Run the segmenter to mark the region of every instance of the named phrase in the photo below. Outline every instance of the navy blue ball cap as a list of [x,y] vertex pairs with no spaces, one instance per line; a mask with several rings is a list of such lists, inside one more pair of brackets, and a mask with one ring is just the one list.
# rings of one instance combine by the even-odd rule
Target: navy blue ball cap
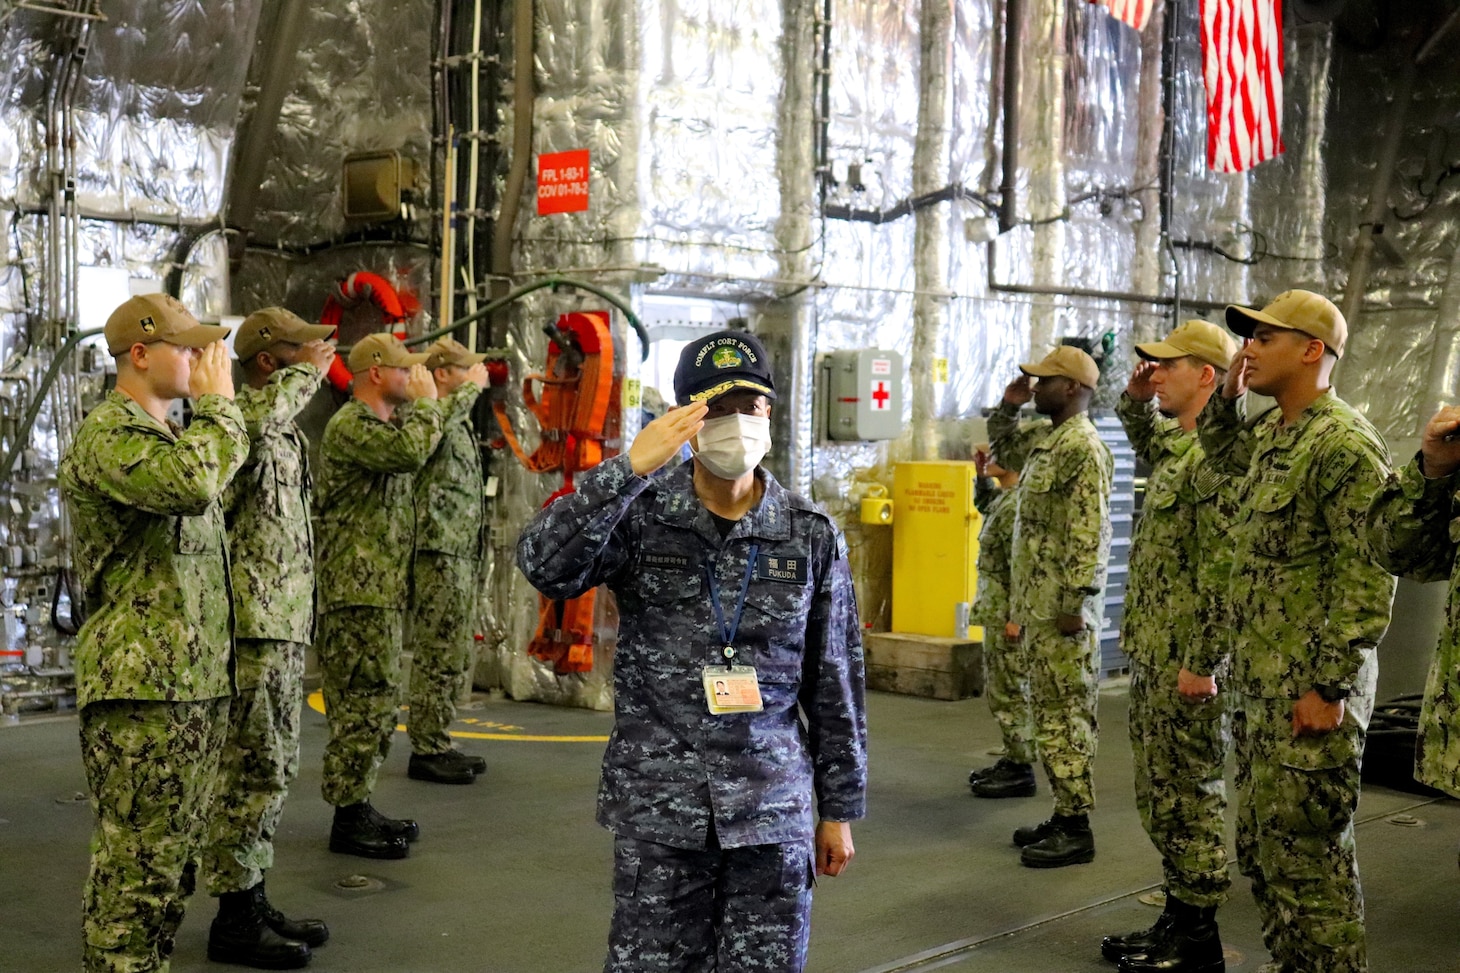
[[760,340],[748,332],[727,330],[714,333],[686,345],[682,351],[674,376],[674,392],[680,406],[697,402],[710,402],[729,392],[746,389],[760,393],[773,401],[776,397],[768,354]]

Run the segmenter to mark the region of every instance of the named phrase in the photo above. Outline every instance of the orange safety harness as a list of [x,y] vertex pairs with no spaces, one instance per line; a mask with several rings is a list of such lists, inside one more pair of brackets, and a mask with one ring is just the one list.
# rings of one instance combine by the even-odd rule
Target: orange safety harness
[[[540,426],[540,444],[530,455],[523,449],[508,417],[504,402],[493,402],[493,409],[505,439],[525,468],[538,474],[562,469],[563,484],[544,505],[574,490],[573,475],[596,465],[604,459],[604,441],[611,405],[616,402],[612,334],[607,311],[565,313],[559,318],[555,340],[550,340],[545,371],[528,375],[522,385],[524,403]],[[530,655],[552,664],[558,674],[592,670],[596,588],[574,599],[554,600],[540,595],[539,625],[528,649]],[[543,387],[540,395],[534,391],[535,382]]]

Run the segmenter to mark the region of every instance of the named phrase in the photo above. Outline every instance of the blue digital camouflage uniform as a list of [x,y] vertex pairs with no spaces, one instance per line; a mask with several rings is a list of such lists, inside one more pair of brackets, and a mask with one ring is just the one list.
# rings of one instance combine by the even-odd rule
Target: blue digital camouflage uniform
[[[987,420],[994,454],[1021,466],[1011,552],[1011,600],[1013,620],[1020,624],[1029,666],[1037,750],[1051,784],[1056,815],[1073,816],[1087,813],[1095,805],[1091,769],[1097,742],[1098,636],[1103,614],[1102,603],[1112,531],[1108,511],[1114,459],[1087,415],[1076,415],[1052,430],[1046,421],[1020,428],[1018,406],[1003,402]],[[1075,637],[1061,634],[1056,623],[1059,614],[1081,615],[1085,629]]]
[[[1243,508],[1235,531],[1229,602],[1239,801],[1237,853],[1240,871],[1252,878],[1266,944],[1283,973],[1363,973],[1367,968],[1362,896],[1355,854],[1353,818],[1360,787],[1359,768],[1378,675],[1375,648],[1388,626],[1395,580],[1373,557],[1365,539],[1366,510],[1388,474],[1387,448],[1372,424],[1328,390],[1288,426],[1276,408],[1247,426],[1239,403],[1214,394],[1200,418],[1198,429],[1210,463],[1245,480]],[[1291,717],[1294,702],[1319,685],[1349,691],[1342,724],[1329,734],[1293,737]]]
[[318,644],[330,738],[325,751],[322,791],[325,800],[338,808],[368,800],[396,729],[404,614],[408,601],[415,526],[412,475],[423,466],[440,438],[445,417],[480,390],[468,384],[443,400],[423,399],[397,409],[392,421],[382,420],[358,398],[344,405],[328,423],[321,446],[317,509],[319,600],[320,618]]
[[992,714],[1000,729],[1006,758],[1021,764],[1032,764],[1036,758],[1027,661],[1021,640],[1005,637],[1005,626],[1012,618],[1009,596],[1010,572],[1009,559],[1016,503],[1013,489],[1001,492],[988,478],[980,477],[976,485],[975,504],[984,518],[979,538],[977,589],[969,620],[984,628],[985,691]]
[[1435,658],[1429,672],[1421,713],[1415,778],[1460,798],[1460,571],[1455,563],[1460,550],[1460,473],[1433,479],[1425,477],[1419,456],[1392,476],[1370,507],[1368,537],[1376,558],[1390,571],[1419,582],[1449,581],[1447,608]]
[[[646,479],[633,474],[626,455],[607,460],[578,479],[576,492],[558,499],[535,518],[519,539],[518,563],[531,582],[550,598],[570,598],[605,582],[619,599],[620,633],[614,666],[615,724],[603,761],[597,820],[616,834],[615,915],[606,971],[735,970],[799,971],[804,965],[812,880],[814,820],[851,821],[865,813],[866,768],[863,659],[855,600],[842,535],[819,507],[783,489],[768,472],[757,470],[765,495],[723,539],[693,489],[693,463]],[[703,666],[723,663],[721,637],[709,591],[713,575],[728,621],[746,577],[751,579],[734,642],[738,661],[756,667],[764,712],[711,715],[701,680]],[[704,879],[706,868],[722,877],[718,901]],[[743,887],[722,879],[745,875]]]
[[196,401],[192,423],[184,432],[155,420],[130,398],[113,390],[84,420],[60,467],[59,482],[71,509],[77,566],[90,615],[80,632],[74,656],[82,754],[96,819],[91,866],[84,894],[84,969],[112,973],[164,970],[188,894],[180,887],[184,868],[199,852],[225,731],[232,680],[232,627],[224,517],[217,498],[248,455],[248,441],[242,416],[229,398],[207,394]]
[[1130,721],[1137,805],[1144,827],[1161,856],[1166,890],[1188,906],[1211,907],[1226,901],[1229,884],[1224,818],[1227,802],[1224,765],[1231,742],[1230,719],[1222,696],[1207,703],[1187,703],[1177,691],[1178,674],[1190,655],[1196,672],[1226,677],[1227,630],[1220,614],[1230,573],[1232,526],[1240,512],[1241,480],[1219,472],[1207,461],[1195,431],[1183,430],[1178,420],[1160,417],[1153,402],[1136,401],[1123,393],[1116,410],[1133,448],[1151,468],[1141,516],[1132,539],[1121,636],[1131,664]]
[[426,755],[441,754],[453,748],[448,730],[455,717],[457,700],[468,686],[477,598],[477,585],[483,515],[483,478],[480,454],[470,419],[471,399],[463,399],[464,405],[446,419],[440,443],[414,480],[416,527],[410,643],[412,649],[408,725],[413,752]]
[[295,420],[319,388],[325,374],[311,363],[300,363],[274,372],[262,389],[240,388],[234,400],[243,414],[251,444],[249,458],[222,498],[229,536],[235,616],[237,691],[230,708],[229,730],[213,805],[204,862],[209,892],[214,895],[254,888],[274,861],[273,840],[290,785],[299,768],[299,738],[306,648],[314,636],[315,596],[308,443]]

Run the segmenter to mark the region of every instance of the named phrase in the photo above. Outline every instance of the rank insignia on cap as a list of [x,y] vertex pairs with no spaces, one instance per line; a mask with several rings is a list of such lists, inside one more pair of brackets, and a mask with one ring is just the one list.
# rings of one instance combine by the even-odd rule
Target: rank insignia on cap
[[156,326],[153,317],[149,316],[143,318],[139,321],[139,325],[144,334],[150,335],[155,332]]
[[712,357],[712,362],[717,369],[732,368],[741,366],[744,360],[739,351],[732,347],[720,347],[715,350]]
[[272,339],[272,333],[270,328],[266,326],[258,328],[258,337],[266,341]]
[[372,355],[372,361],[376,364],[380,364],[383,360],[383,355],[379,352],[373,352]]

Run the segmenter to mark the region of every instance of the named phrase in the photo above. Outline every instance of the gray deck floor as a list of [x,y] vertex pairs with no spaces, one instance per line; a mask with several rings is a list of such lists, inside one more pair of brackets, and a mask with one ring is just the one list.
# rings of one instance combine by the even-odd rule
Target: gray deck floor
[[[572,973],[599,969],[609,914],[610,837],[593,823],[593,799],[602,741],[538,741],[533,736],[602,737],[610,728],[607,714],[485,699],[464,714],[458,730],[513,739],[462,739],[463,747],[487,756],[490,771],[473,787],[444,787],[406,779],[407,742],[400,733],[374,802],[387,813],[416,816],[424,833],[404,862],[373,862],[330,854],[325,848],[330,809],[317,796],[325,719],[314,711],[306,716],[303,769],[286,810],[269,885],[272,899],[291,913],[326,918],[334,934],[310,968],[358,973]],[[982,699],[948,703],[874,693],[869,700],[872,753],[871,816],[853,830],[859,854],[847,875],[818,885],[810,968],[815,973],[889,973],[894,970],[1110,972],[1097,953],[1100,934],[1149,924],[1156,912],[1136,898],[1159,883],[1157,861],[1133,810],[1124,690],[1116,684],[1101,694],[1103,743],[1097,764],[1096,862],[1047,872],[1021,868],[1008,838],[1013,828],[1048,815],[1047,789],[1031,800],[980,801],[967,794],[967,768],[985,763],[998,735]],[[80,900],[90,828],[74,720],[58,719],[0,729],[0,973],[43,973],[78,969]],[[1363,797],[1358,842],[1368,904],[1371,959],[1374,973],[1453,973],[1460,970],[1460,805],[1372,787]],[[1246,882],[1239,878],[1221,923],[1232,972],[1249,973],[1265,960]],[[203,958],[213,903],[199,896],[180,936],[174,971],[223,970]],[[367,891],[345,891],[335,883],[358,874],[372,880]],[[1388,820],[1402,812],[1419,822],[1406,828]]]

